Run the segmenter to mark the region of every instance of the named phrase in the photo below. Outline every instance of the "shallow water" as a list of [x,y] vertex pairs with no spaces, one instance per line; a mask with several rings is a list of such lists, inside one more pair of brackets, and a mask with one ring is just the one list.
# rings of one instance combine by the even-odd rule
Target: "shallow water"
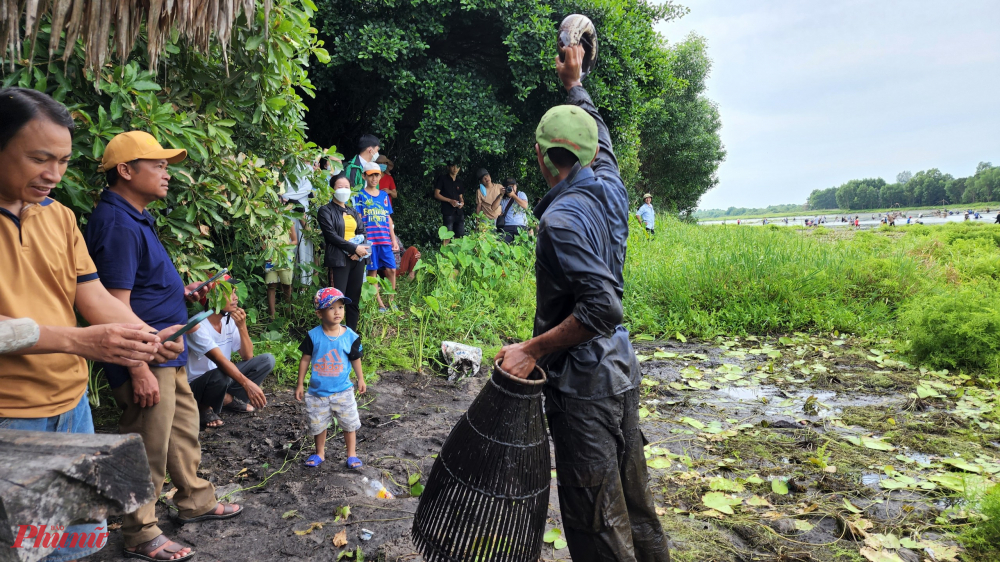
[[[823,219],[828,221],[821,225],[828,228],[839,227],[850,227],[853,223],[841,222],[840,218],[847,215],[833,214],[826,214],[822,215],[806,215],[794,217],[788,217],[788,224],[784,222],[784,218],[767,219],[770,225],[804,227],[806,219],[813,220]],[[916,224],[917,220],[926,225],[933,225],[960,222],[964,222],[964,213],[959,213],[945,217],[928,216],[926,211],[916,211],[911,213],[905,213],[902,218],[897,218],[895,226],[899,227],[906,226],[906,216],[912,217],[912,224]],[[873,228],[881,226],[880,218],[872,219],[872,213],[860,216],[860,226],[866,228]],[[737,217],[724,219],[715,219],[699,221],[698,224],[707,225],[736,224]],[[970,217],[969,222],[982,223],[992,223],[996,221],[997,213],[993,211],[989,214],[981,214],[978,220]],[[748,226],[761,226],[764,219],[740,219],[741,225]],[[923,218],[918,218],[921,212],[925,213]]]

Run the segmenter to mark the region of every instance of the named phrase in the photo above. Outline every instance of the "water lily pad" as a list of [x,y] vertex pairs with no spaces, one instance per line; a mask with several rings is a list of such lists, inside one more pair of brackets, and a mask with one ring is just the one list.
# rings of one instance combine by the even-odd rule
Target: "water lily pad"
[[706,426],[698,420],[690,417],[683,417],[680,421],[697,429],[705,429]]
[[647,466],[651,468],[664,469],[669,468],[671,464],[669,460],[663,457],[655,457],[647,462]]
[[702,499],[704,505],[721,513],[732,515],[736,514],[731,507],[742,504],[742,500],[717,491],[705,494]]
[[737,493],[742,492],[745,490],[744,486],[738,482],[722,477],[714,477],[709,479],[709,486],[711,490]]
[[972,464],[961,458],[945,458],[940,462],[947,464],[964,471],[976,473],[981,473],[983,468]]
[[875,450],[886,451],[891,451],[896,450],[894,446],[879,439],[869,436],[855,437],[857,436],[848,436],[844,438],[853,444]]
[[771,487],[773,492],[780,495],[788,495],[789,491],[788,485],[786,481],[776,479],[771,481]]

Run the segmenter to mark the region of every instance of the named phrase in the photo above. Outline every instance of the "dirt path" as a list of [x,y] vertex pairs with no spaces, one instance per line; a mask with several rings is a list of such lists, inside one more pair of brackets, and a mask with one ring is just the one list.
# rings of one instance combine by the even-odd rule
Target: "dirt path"
[[[644,373],[642,427],[650,443],[648,454],[655,498],[672,539],[674,561],[864,561],[863,548],[907,561],[949,560],[957,547],[944,533],[941,525],[961,522],[963,491],[984,487],[1000,470],[1000,427],[990,410],[997,396],[968,386],[968,381],[945,373],[923,373],[891,358],[888,350],[866,349],[849,340],[797,336],[767,341],[724,339],[712,342],[637,343]],[[486,380],[479,376],[455,386],[439,377],[387,372],[362,401],[359,453],[367,466],[359,472],[346,469],[340,436],[329,441],[327,462],[315,470],[301,466],[312,448],[302,411],[289,389],[275,389],[268,407],[256,416],[225,415],[226,427],[202,433],[204,476],[248,510],[235,520],[178,527],[164,523],[165,533],[194,547],[200,560],[336,560],[341,553],[361,546],[367,559],[417,560],[408,536],[418,499],[407,496],[409,474],[427,474],[444,439]],[[393,501],[368,498],[361,492],[361,475],[384,480],[398,496]],[[113,531],[110,544],[95,560],[121,560],[121,531]],[[547,526],[561,528],[554,480]],[[543,559],[569,559],[568,550],[545,545]],[[113,411],[98,411],[98,424],[111,431]],[[347,547],[334,547],[333,538],[346,530]],[[157,508],[162,521],[168,521],[167,497]],[[346,523],[335,515],[345,506],[351,507]],[[361,541],[362,528],[374,532],[371,540]]]
[[[312,438],[308,436],[303,406],[295,401],[291,389],[274,389],[267,407],[254,417],[224,413],[225,427],[202,433],[202,475],[214,483],[221,495],[236,490],[228,499],[246,505],[245,515],[229,521],[202,523],[179,527],[169,522],[160,526],[168,536],[192,546],[198,553],[196,560],[335,560],[341,552],[361,546],[367,559],[419,559],[408,537],[418,500],[408,496],[408,475],[429,474],[434,458],[448,434],[483,386],[484,377],[469,378],[456,386],[439,377],[415,375],[411,373],[385,373],[377,383],[369,385],[368,396],[359,401],[361,420],[358,451],[366,466],[358,472],[346,468],[343,441],[339,434],[327,443],[327,462],[314,470],[301,464],[313,452]],[[361,487],[362,476],[382,480],[398,497],[387,500],[365,497]],[[123,560],[121,534],[114,522],[109,546],[91,560]],[[113,413],[104,409],[98,416],[106,431],[114,430]],[[560,526],[556,495],[553,488],[550,526]],[[345,529],[348,546],[335,549],[332,538]],[[163,500],[157,508],[161,523],[168,521],[171,511]],[[351,509],[345,525],[335,514],[346,505]],[[371,540],[361,541],[362,528],[374,532]],[[295,534],[312,528],[308,534]],[[163,492],[170,495],[169,484]]]

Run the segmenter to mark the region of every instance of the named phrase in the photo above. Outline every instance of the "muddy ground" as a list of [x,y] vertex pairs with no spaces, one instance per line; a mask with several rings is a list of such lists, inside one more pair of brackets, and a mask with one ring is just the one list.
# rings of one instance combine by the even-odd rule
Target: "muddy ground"
[[[648,454],[654,494],[677,561],[941,561],[955,559],[961,548],[948,531],[969,522],[965,499],[989,484],[1000,471],[1000,430],[995,415],[997,396],[952,373],[919,371],[894,358],[890,349],[875,349],[846,338],[794,335],[779,339],[720,339],[710,342],[636,342],[644,375],[642,428],[650,443]],[[255,415],[224,414],[225,427],[202,432],[202,473],[229,499],[247,506],[244,516],[228,521],[177,526],[170,522],[169,484],[157,509],[166,534],[195,548],[198,560],[334,560],[360,546],[366,559],[419,560],[408,537],[418,499],[409,496],[408,477],[428,474],[443,440],[486,381],[480,376],[453,385],[441,377],[385,372],[362,401],[358,452],[367,465],[360,471],[347,470],[341,436],[330,439],[327,462],[314,470],[301,465],[312,452],[302,408],[288,388],[269,388],[269,406]],[[392,500],[368,498],[361,489],[361,476],[383,480],[398,497]],[[94,560],[121,560],[121,532],[113,530],[110,544]],[[115,413],[105,406],[94,413],[99,427],[112,432]],[[547,527],[561,528],[554,479]],[[543,559],[569,559],[568,549],[545,545]],[[335,548],[333,539],[344,530],[348,545]],[[373,532],[371,540],[361,541],[362,528]],[[337,520],[344,506],[350,506],[350,516]]]

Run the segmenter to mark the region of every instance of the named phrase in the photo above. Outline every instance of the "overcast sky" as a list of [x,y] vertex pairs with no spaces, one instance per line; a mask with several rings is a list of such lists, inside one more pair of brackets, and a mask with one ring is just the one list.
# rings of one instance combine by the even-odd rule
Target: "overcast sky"
[[980,160],[1000,164],[1000,0],[957,0],[950,2],[915,0],[827,1],[785,0],[677,0],[691,11],[679,21],[658,25],[658,30],[671,42],[682,40],[691,30],[706,38],[713,67],[706,94],[719,104],[723,127],[721,135],[729,155],[719,169],[719,184],[702,198],[699,208],[760,207],[772,204],[804,202],[812,189],[836,186],[854,178],[881,177],[892,183],[898,171],[937,168],[958,177],[971,175]]

